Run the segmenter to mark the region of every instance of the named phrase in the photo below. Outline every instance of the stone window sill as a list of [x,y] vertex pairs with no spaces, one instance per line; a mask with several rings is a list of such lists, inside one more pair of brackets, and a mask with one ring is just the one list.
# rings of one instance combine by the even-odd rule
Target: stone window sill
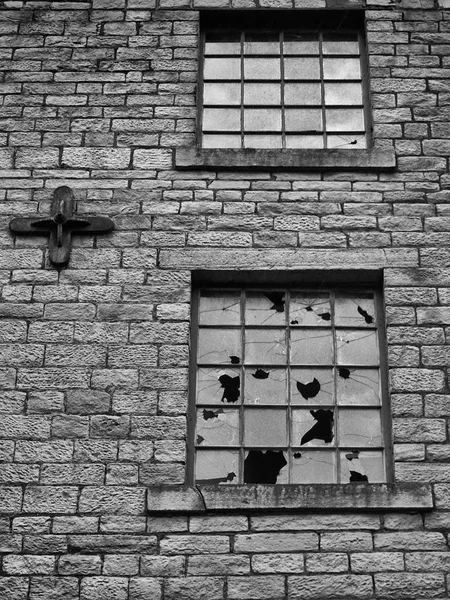
[[366,150],[347,149],[327,150],[282,150],[248,149],[243,150],[227,149],[200,149],[193,147],[176,149],[175,156],[175,167],[179,169],[194,169],[211,170],[215,169],[272,170],[322,170],[326,169],[335,170],[365,170],[393,170],[396,166],[395,152],[393,148],[374,148]]
[[213,485],[199,485],[194,487],[173,485],[153,486],[147,490],[147,512],[152,514],[165,513],[199,513],[225,511],[259,511],[284,510],[288,511],[339,510],[364,511],[387,510],[391,511],[418,510],[429,510],[433,508],[432,490],[430,484],[403,483],[399,484],[363,484],[330,485],[326,484],[314,485],[231,485],[227,486]]

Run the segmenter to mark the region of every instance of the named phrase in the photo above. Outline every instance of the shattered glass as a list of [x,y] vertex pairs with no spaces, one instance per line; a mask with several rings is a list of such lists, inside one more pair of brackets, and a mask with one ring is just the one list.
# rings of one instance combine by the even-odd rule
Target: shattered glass
[[239,450],[197,450],[195,462],[195,476],[197,484],[228,484],[233,483],[235,484],[239,482]]
[[334,442],[334,411],[331,409],[322,408],[313,410],[296,409],[292,411],[292,446],[302,446],[306,445],[313,446],[322,446]]
[[358,451],[341,451],[340,457],[341,483],[359,483],[363,482],[374,483],[382,483],[386,481],[385,475],[383,453],[382,451],[372,451],[368,450]]
[[299,325],[300,326],[318,326],[325,327],[331,324],[331,306],[328,294],[318,294],[314,295],[306,294],[299,294],[291,293],[289,320],[291,326]]
[[345,405],[380,405],[381,401],[381,397],[379,371],[375,369],[353,368],[355,369],[339,368],[337,380],[337,394],[338,404]]
[[247,404],[286,404],[288,399],[287,386],[287,377],[285,369],[256,368],[258,369],[246,369],[245,378],[245,395],[244,402]]
[[313,329],[298,329],[292,329],[291,334],[291,361],[293,364],[314,365],[323,365],[332,364],[334,352],[333,346],[332,331],[317,328]]
[[266,326],[273,325],[284,325],[286,320],[285,303],[285,296],[284,292],[248,293],[246,298],[245,321],[246,325],[262,325]]
[[204,408],[197,410],[197,417],[196,444],[204,446],[220,446],[239,445],[239,411],[220,407]]
[[204,291],[200,297],[199,315],[199,325],[216,325],[220,326],[227,325],[240,325],[240,295],[237,293],[226,293],[209,292]]
[[306,368],[293,368],[291,371],[291,402],[294,404],[312,404],[329,405],[334,403],[334,378],[332,369]]
[[281,451],[267,450],[250,450],[246,455],[244,463],[244,483],[266,483],[273,484],[288,483],[288,478],[287,462],[285,454]]
[[197,375],[197,404],[203,404],[240,403],[240,374],[239,370],[218,368],[209,368],[199,367]]
[[379,360],[377,335],[375,331],[359,330],[339,330],[336,332],[337,354],[337,360],[340,365],[378,365]]
[[249,329],[246,331],[245,348],[245,358],[246,364],[275,365],[286,364],[286,335],[285,330],[265,328],[267,329]]
[[340,296],[336,295],[335,304],[335,324],[338,326],[357,327],[374,328],[376,325],[376,318],[374,301],[373,297],[360,297]]
[[232,357],[241,357],[241,347],[240,330],[212,328],[213,329],[200,329],[198,340],[198,351],[197,355],[199,363],[208,364],[235,364],[236,362]]

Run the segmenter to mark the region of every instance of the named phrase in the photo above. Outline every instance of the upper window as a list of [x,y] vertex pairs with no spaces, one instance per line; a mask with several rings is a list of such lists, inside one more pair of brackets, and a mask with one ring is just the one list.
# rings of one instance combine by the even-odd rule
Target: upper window
[[230,13],[203,13],[202,18],[202,36],[203,58],[200,92],[201,112],[199,139],[203,148],[331,149],[364,149],[370,146],[370,126],[368,122],[366,72],[362,18],[359,11],[342,13],[332,12],[236,12]]
[[365,289],[348,291],[336,289],[252,288],[234,289],[200,289],[195,294],[193,321],[196,333],[193,342],[194,380],[191,440],[196,453],[192,461],[193,477],[197,483],[340,483],[361,482],[378,483],[387,481],[386,466],[386,450],[389,430],[383,393],[384,368],[380,350],[381,320],[380,299],[376,291]]

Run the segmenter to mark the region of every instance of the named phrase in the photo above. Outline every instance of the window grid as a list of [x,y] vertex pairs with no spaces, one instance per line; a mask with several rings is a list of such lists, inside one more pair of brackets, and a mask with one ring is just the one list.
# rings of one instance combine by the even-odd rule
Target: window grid
[[[240,393],[236,408],[234,404],[207,401],[200,399],[196,404],[196,412],[205,410],[212,414],[219,409],[215,417],[225,413],[238,412],[239,439],[238,444],[210,443],[203,447],[201,442],[196,444],[197,454],[207,451],[212,453],[229,449],[239,450],[238,471],[234,483],[245,482],[244,475],[245,460],[250,450],[265,451],[270,450],[283,453],[287,462],[287,467],[283,474],[287,473],[288,477],[283,479],[283,483],[303,483],[293,476],[295,458],[294,453],[319,453],[325,451],[334,454],[334,482],[341,482],[341,472],[340,464],[342,452],[346,453],[346,461],[350,453],[356,453],[354,459],[358,458],[358,454],[377,453],[375,469],[379,471],[370,482],[386,481],[384,458],[385,416],[382,411],[380,380],[380,366],[378,356],[374,364],[362,362],[356,364],[340,359],[338,346],[339,332],[348,333],[365,331],[373,332],[375,336],[378,327],[367,324],[363,326],[336,324],[335,311],[335,296],[333,291],[329,290],[330,309],[329,326],[294,325],[288,321],[293,303],[289,290],[282,290],[285,307],[285,323],[267,326],[260,324],[250,324],[246,322],[246,308],[248,300],[256,290],[240,290],[239,308],[240,312],[240,324],[222,325],[216,333],[225,335],[227,331],[239,331],[240,345],[240,353],[239,362],[234,364],[224,361],[217,362],[199,361],[196,365],[196,369],[215,369],[219,372],[232,369],[234,373],[239,373],[240,381]],[[312,397],[300,402],[293,402],[293,392],[291,386],[295,385],[295,377],[291,374],[294,368],[314,369],[314,364],[295,361],[290,347],[293,342],[292,331],[315,331],[330,331],[333,348],[333,362],[323,362],[316,366],[317,370],[331,369],[333,376],[332,384],[334,396],[331,402],[315,401]],[[273,447],[246,443],[245,423],[248,415],[256,409],[262,411],[274,410],[286,412],[286,444],[277,444]],[[294,439],[294,424],[293,412],[317,410],[332,410],[334,422],[332,426],[333,438],[331,445],[317,443],[310,446],[304,446]],[[347,371],[359,369],[361,373],[372,370],[378,373],[376,383],[380,400],[377,405],[351,402],[347,404],[341,401],[338,394],[338,371],[343,369]],[[286,372],[287,399],[285,404],[272,402],[250,405],[247,400],[246,377],[252,371],[265,369],[269,372]],[[346,420],[350,411],[362,411],[371,416],[367,411],[377,412],[380,432],[380,444],[375,444],[340,443],[341,432],[340,419],[347,411]],[[286,358],[285,362],[279,363],[271,361],[249,361],[245,353],[248,345],[247,332],[269,330],[284,332]],[[198,323],[199,337],[201,331],[218,329],[219,323],[213,324],[202,323],[201,315]],[[339,294],[339,298],[349,298],[355,302],[367,296],[367,291],[358,295]],[[295,294],[308,294],[310,298],[314,293],[295,289]],[[203,430],[194,424],[196,441],[199,442],[197,432]],[[374,316],[379,309],[375,307],[378,302],[372,302]],[[211,478],[200,477],[196,481],[203,483]],[[201,303],[199,295],[195,303],[197,310]],[[215,483],[227,483],[219,478]],[[198,393],[202,392],[197,381]],[[197,346],[199,340],[195,341],[194,350]],[[358,317],[364,314],[359,312]],[[363,477],[361,481],[368,480]],[[195,423],[196,416],[192,419]]]
[[[241,32],[238,39],[232,32],[226,36],[214,29],[203,34],[204,61],[203,65],[204,71],[201,89],[202,105],[202,132],[201,139],[204,147],[276,147],[367,148],[367,113],[365,106],[363,55],[363,41],[361,32],[353,30],[339,33],[339,42],[357,45],[358,49],[337,52],[330,50],[327,54],[324,49],[324,35],[329,43],[336,39],[336,34],[328,30],[316,33],[317,52],[300,51],[294,52],[288,50],[284,31],[277,32],[279,49],[277,53],[271,52],[265,53],[246,52],[246,46],[258,32],[251,31]],[[270,84],[280,86],[280,99],[278,103],[261,101],[257,103],[245,101],[245,93],[249,83],[259,85],[267,91]],[[246,62],[253,59],[279,60],[279,76],[246,77]],[[286,62],[297,58],[300,66],[302,59],[318,59],[319,76],[286,76]],[[298,84],[315,85],[320,86],[320,102],[313,102],[307,98],[292,100],[286,103],[286,86]],[[338,67],[338,59],[359,60],[359,73],[352,73],[353,77],[338,76],[332,77],[324,72],[324,63]],[[258,126],[246,125],[245,117],[251,116],[251,110],[266,111],[266,117],[272,110],[272,116],[277,122],[267,129],[263,124],[264,119],[258,119]],[[233,84],[240,86],[240,101],[221,98],[219,85],[231,92]],[[315,115],[317,122],[312,129],[307,129],[298,119],[302,113],[304,122]],[[228,127],[223,120],[228,117],[231,121],[240,110],[239,129],[231,123]],[[239,77],[234,73],[225,71],[233,66],[232,60],[239,61]],[[347,102],[339,100],[339,88],[345,94],[343,86],[347,86]],[[224,44],[232,44],[233,40],[239,52],[232,53]],[[334,85],[334,102],[329,102],[327,98],[328,90],[332,90]],[[214,99],[206,92],[215,89],[216,93]],[[211,63],[215,59],[220,59],[220,64]],[[334,126],[328,118],[335,117]],[[308,36],[307,32],[302,32],[303,39]],[[267,141],[254,144],[257,139]],[[355,84],[351,93],[349,84]],[[259,31],[259,36],[269,34]],[[224,50],[220,50],[220,44],[224,45]],[[344,119],[344,123],[339,123],[339,119]],[[286,123],[289,114],[290,124]],[[292,111],[297,110],[297,117]],[[297,125],[292,125],[297,118]]]

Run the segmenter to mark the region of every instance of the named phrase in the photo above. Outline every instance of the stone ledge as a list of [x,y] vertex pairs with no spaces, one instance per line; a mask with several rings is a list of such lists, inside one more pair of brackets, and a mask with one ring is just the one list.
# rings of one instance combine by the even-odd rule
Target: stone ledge
[[194,487],[184,486],[152,486],[147,489],[147,513],[193,513],[215,511],[308,511],[349,510],[353,511],[406,510],[429,510],[433,508],[432,490],[430,484],[403,483],[399,484],[363,484],[331,485],[327,484],[293,485],[199,485]]
[[322,170],[326,169],[343,170],[393,170],[396,166],[395,152],[393,148],[374,148],[366,150],[347,149],[329,150],[306,149],[298,150],[248,149],[243,150],[229,149],[200,149],[193,147],[175,149],[175,167],[179,169],[216,169],[275,170]]

